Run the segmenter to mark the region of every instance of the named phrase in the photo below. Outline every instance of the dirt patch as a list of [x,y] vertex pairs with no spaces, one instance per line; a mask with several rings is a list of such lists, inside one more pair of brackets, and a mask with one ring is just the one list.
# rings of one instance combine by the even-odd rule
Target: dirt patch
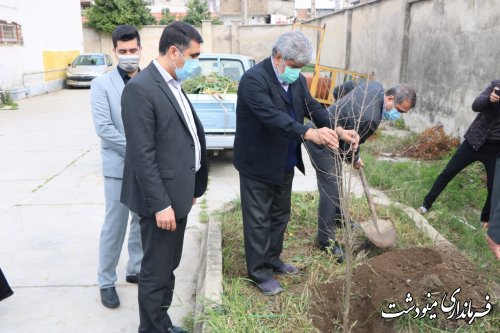
[[[388,252],[373,258],[354,269],[350,305],[350,323],[358,322],[352,330],[353,333],[396,332],[394,322],[401,319],[388,320],[381,317],[381,311],[392,312],[398,311],[388,309],[388,304],[394,302],[401,305],[402,310],[411,306],[405,303],[406,294],[410,292],[413,299],[412,303],[422,307],[430,303],[426,293],[431,293],[431,299],[437,300],[439,304],[445,292],[449,303],[450,296],[457,288],[461,288],[461,292],[455,296],[462,302],[472,300],[473,307],[477,306],[478,311],[483,311],[486,303],[485,298],[488,288],[484,279],[477,273],[473,263],[464,258],[458,251],[428,248],[411,248]],[[334,282],[317,286],[315,291],[317,296],[310,313],[311,318],[315,326],[322,332],[333,332],[340,328],[333,324],[341,322],[342,316],[341,302],[344,285],[344,279]],[[438,320],[442,320],[447,330],[468,324],[463,320],[445,320],[446,314],[438,310],[432,311],[437,314]],[[414,311],[407,316],[415,315]]]
[[419,135],[416,142],[398,154],[400,156],[410,157],[415,159],[426,160],[435,160],[440,159],[449,153],[452,149],[460,144],[459,138],[452,137],[446,134],[442,125],[438,125],[427,129]]

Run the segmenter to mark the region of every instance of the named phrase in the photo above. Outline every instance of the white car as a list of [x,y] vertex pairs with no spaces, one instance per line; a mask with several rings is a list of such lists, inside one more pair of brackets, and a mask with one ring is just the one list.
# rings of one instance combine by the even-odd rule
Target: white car
[[72,63],[68,65],[66,72],[66,84],[69,88],[74,87],[90,87],[90,84],[93,79],[106,73],[113,69],[113,65],[111,57],[109,55],[102,53],[91,53],[87,54],[82,54],[76,57]]

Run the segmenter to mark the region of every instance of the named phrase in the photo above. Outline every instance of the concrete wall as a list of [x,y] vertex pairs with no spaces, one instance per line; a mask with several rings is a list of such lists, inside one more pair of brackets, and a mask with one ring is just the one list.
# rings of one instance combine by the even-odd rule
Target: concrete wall
[[62,88],[65,75],[64,71],[54,71],[66,67],[83,49],[83,42],[81,22],[80,4],[79,0],[47,0],[43,1],[29,0],[18,1],[12,0],[0,0],[0,19],[9,22],[15,22],[20,24],[24,41],[23,45],[0,44],[0,89],[9,90],[13,98],[18,99],[43,93]]
[[449,134],[462,135],[475,117],[470,107],[474,98],[485,88],[490,81],[498,77],[498,69],[497,60],[500,53],[500,43],[495,42],[500,34],[500,3],[494,0],[475,1],[465,0],[381,0],[341,11],[309,22],[309,24],[326,23],[327,27],[321,60],[322,64],[335,67],[341,67],[356,71],[375,74],[376,79],[388,87],[399,82],[408,82],[416,88],[418,96],[417,107],[405,116],[406,123],[413,129],[418,131],[441,122]]
[[488,84],[491,80],[500,78],[499,66],[500,44],[500,2],[495,0],[469,1],[463,0],[447,1],[421,1],[412,4],[409,12],[410,28],[408,32],[409,41],[407,66],[404,75],[407,80],[415,85],[419,93],[419,107],[411,118],[420,129],[428,122],[434,123],[442,122],[447,132],[456,132],[462,135],[476,114],[471,109],[472,101]]

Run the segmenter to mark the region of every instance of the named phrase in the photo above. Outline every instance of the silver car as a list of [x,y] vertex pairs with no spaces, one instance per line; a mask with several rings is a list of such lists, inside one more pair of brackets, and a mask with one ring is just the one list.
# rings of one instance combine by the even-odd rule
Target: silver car
[[71,63],[66,71],[66,85],[69,87],[90,87],[90,84],[93,79],[106,73],[112,70],[113,66],[112,60],[109,55],[102,53],[90,53],[88,54],[82,54],[76,57],[74,61]]

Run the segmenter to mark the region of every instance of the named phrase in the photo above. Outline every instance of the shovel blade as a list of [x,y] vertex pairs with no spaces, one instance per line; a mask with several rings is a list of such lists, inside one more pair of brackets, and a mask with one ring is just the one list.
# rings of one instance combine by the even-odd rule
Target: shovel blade
[[369,240],[376,246],[380,248],[385,248],[390,247],[395,245],[397,240],[397,234],[393,225],[391,221],[387,219],[382,219],[378,218],[377,221],[378,231],[375,225],[371,220],[360,223],[362,229]]

